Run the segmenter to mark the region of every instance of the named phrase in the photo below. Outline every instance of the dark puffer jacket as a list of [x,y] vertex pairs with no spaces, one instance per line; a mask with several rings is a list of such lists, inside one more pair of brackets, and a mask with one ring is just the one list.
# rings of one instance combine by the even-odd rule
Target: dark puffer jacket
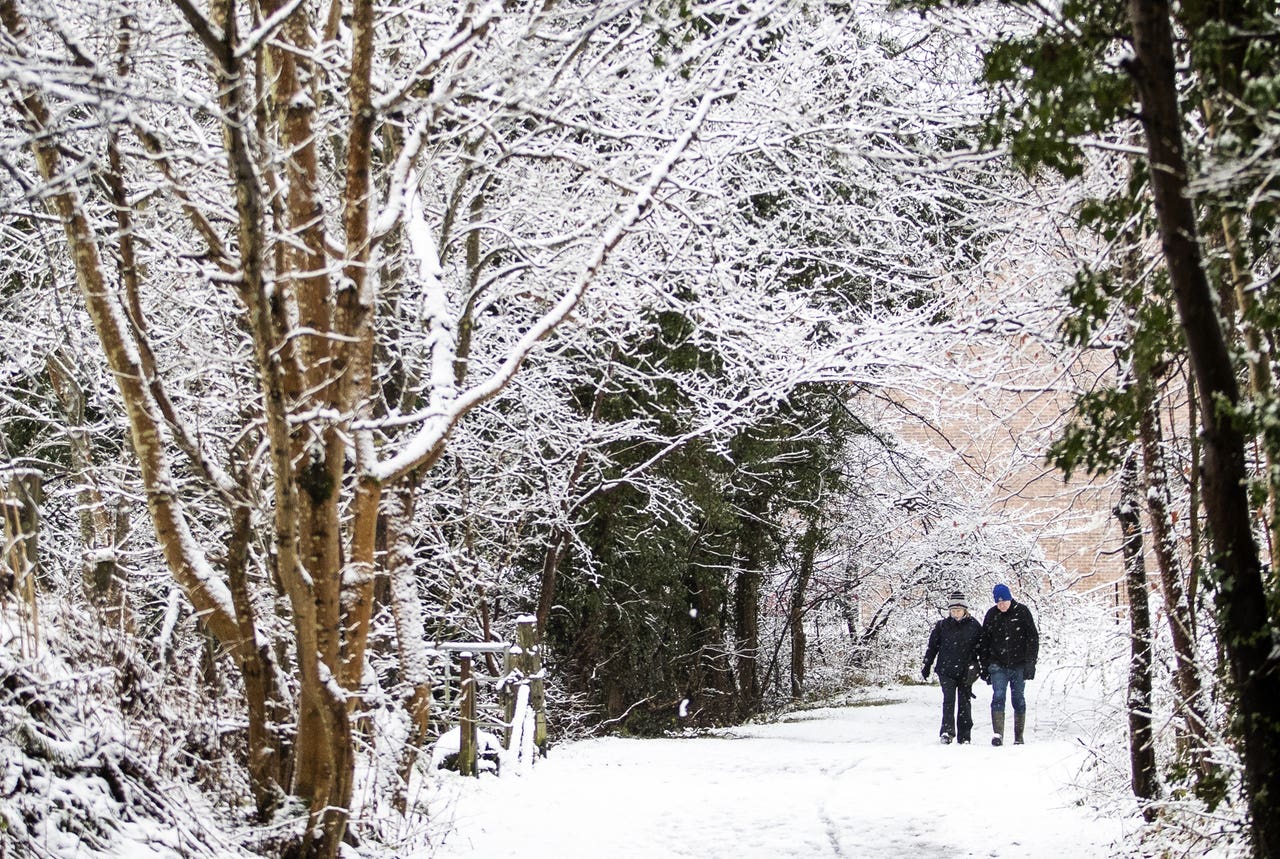
[[1009,668],[1023,667],[1033,673],[1038,656],[1039,636],[1028,606],[1013,600],[1007,612],[1002,612],[994,605],[986,614],[982,628],[981,656],[984,667],[996,664]]
[[933,628],[924,657],[924,674],[932,665],[937,658],[936,674],[971,683],[977,673],[978,657],[978,648],[983,628],[973,616],[967,614],[961,621],[949,616],[938,621]]

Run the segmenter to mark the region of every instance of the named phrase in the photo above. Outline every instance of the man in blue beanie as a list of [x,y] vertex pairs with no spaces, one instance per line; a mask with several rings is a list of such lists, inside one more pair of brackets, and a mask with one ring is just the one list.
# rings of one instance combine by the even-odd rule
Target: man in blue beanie
[[1028,606],[1013,600],[1009,587],[1001,582],[993,588],[994,606],[988,610],[982,625],[982,637],[979,646],[984,679],[992,686],[991,716],[993,733],[992,746],[1002,746],[1004,739],[1006,691],[1010,694],[1014,711],[1014,744],[1023,744],[1026,710],[1024,691],[1025,681],[1034,679],[1039,643],[1038,632]]

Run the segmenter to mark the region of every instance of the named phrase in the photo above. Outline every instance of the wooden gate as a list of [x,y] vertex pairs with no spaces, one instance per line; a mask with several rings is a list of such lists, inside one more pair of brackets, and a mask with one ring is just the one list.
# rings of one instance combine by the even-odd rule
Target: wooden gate
[[[455,720],[459,733],[456,769],[465,775],[479,775],[482,760],[495,753],[480,742],[486,728],[492,728],[502,740],[498,757],[509,762],[530,763],[537,756],[545,755],[547,747],[547,724],[545,710],[545,685],[540,649],[536,641],[536,618],[523,615],[517,622],[516,642],[438,642],[430,649],[441,657],[445,670],[441,724],[446,725]],[[476,662],[479,655],[501,656],[501,668],[497,675],[487,674],[481,669],[487,661]],[[481,687],[492,687],[494,692],[487,708],[482,705]],[[457,662],[457,677],[452,676],[455,657]]]

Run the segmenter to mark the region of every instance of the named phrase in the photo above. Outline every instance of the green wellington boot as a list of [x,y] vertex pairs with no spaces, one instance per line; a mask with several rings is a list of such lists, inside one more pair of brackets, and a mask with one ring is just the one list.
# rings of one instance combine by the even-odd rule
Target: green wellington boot
[[1015,712],[1014,717],[1014,744],[1019,745],[1024,744],[1025,712]]
[[1005,712],[992,710],[991,715],[993,735],[991,742],[993,746],[1002,746],[1005,721]]

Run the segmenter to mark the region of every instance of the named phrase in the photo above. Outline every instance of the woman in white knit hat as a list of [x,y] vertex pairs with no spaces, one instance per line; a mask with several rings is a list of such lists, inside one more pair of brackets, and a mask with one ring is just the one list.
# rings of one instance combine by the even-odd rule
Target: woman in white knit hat
[[972,686],[979,674],[978,645],[982,631],[981,624],[968,613],[968,604],[965,595],[959,591],[953,591],[948,597],[948,616],[938,621],[933,628],[925,654],[921,675],[926,681],[936,658],[936,673],[943,692],[943,708],[940,738],[942,743],[949,744],[954,738],[963,745],[970,742],[973,722],[971,710]]

